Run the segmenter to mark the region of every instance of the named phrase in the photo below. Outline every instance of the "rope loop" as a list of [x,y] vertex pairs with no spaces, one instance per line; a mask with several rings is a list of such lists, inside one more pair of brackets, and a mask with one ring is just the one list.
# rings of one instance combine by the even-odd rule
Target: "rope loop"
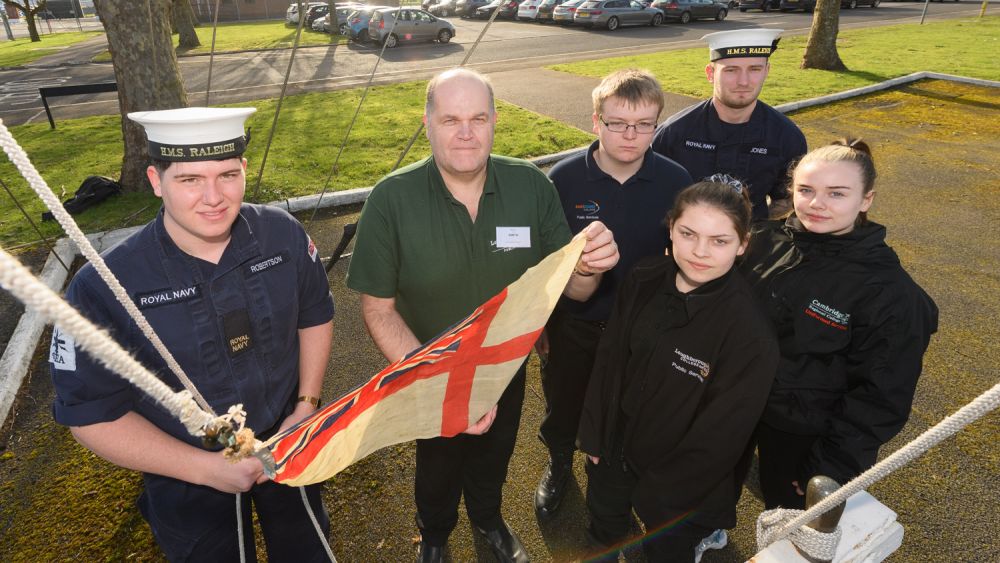
[[[832,560],[836,553],[836,549],[842,535],[842,530],[839,525],[832,533],[823,533],[807,526],[802,526],[792,531],[787,537],[795,547],[812,558],[828,561]],[[758,549],[762,550],[775,541],[778,535],[788,523],[805,512],[801,510],[779,509],[764,511],[757,519],[756,528],[756,534]]]

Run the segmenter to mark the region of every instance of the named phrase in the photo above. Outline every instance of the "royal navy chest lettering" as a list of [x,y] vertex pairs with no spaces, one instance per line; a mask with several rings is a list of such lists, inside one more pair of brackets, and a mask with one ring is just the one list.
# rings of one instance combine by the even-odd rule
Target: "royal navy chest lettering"
[[143,309],[183,302],[201,296],[201,287],[196,285],[191,287],[176,289],[163,289],[141,294],[135,295],[135,301],[139,309]]
[[686,148],[693,150],[699,151],[712,152],[716,151],[717,147],[716,143],[691,139],[686,139],[684,142]]
[[257,274],[273,268],[278,267],[288,262],[289,258],[287,252],[282,252],[273,256],[252,262],[246,267],[246,275],[252,275]]

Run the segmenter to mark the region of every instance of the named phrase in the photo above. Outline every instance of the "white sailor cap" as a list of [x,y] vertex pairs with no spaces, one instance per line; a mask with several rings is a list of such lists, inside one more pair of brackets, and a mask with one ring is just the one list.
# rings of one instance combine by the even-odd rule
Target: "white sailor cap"
[[220,160],[239,156],[243,154],[249,141],[249,135],[244,133],[244,121],[257,110],[253,108],[224,108],[191,107],[168,110],[133,112],[127,117],[145,127],[150,157],[155,160],[182,161]]
[[783,30],[779,29],[741,29],[737,30],[717,32],[704,35],[701,39],[708,42],[710,51],[710,60],[714,61],[725,58],[748,57],[769,57],[777,48],[779,37]]

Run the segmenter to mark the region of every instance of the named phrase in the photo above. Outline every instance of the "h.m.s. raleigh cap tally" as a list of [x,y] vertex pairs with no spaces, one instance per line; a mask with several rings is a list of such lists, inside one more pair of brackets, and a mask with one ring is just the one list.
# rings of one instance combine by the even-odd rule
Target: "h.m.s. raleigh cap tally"
[[748,57],[769,57],[777,48],[779,37],[783,30],[779,29],[742,29],[737,30],[717,32],[705,35],[701,39],[708,42],[711,61],[727,58]]
[[244,132],[244,121],[257,110],[253,108],[220,108],[190,107],[168,110],[133,112],[128,114],[128,118],[142,125],[146,131],[149,155],[153,160],[176,161],[193,161],[218,160],[240,156],[245,152],[248,140]]

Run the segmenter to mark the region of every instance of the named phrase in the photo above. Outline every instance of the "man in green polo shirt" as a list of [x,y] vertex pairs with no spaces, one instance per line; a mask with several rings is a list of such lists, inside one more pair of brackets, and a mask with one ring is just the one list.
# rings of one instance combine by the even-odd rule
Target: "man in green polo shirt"
[[[433,155],[387,176],[376,185],[362,212],[347,285],[361,294],[362,310],[370,335],[391,363],[463,318],[571,238],[556,190],[542,172],[526,161],[491,155],[496,119],[492,87],[483,75],[464,69],[452,69],[433,78],[428,85],[424,121]],[[421,540],[418,561],[440,561],[449,535],[458,520],[457,506],[463,495],[471,524],[481,533],[500,561],[528,561],[524,547],[500,515],[501,493],[518,428],[524,392],[523,364],[494,409],[459,437],[417,440],[415,493]],[[596,288],[603,272],[617,264],[618,252],[611,233],[599,222],[585,229],[589,242],[563,294],[573,299],[586,300]]]

